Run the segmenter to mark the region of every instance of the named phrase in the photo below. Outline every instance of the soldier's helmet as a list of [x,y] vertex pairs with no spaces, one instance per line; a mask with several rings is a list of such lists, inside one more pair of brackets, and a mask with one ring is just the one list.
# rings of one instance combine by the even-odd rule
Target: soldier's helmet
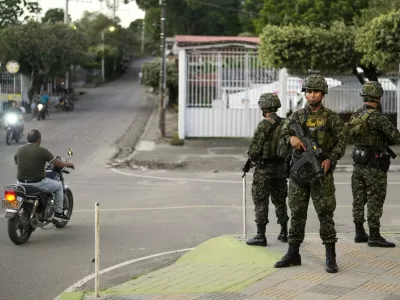
[[323,92],[324,94],[328,94],[328,85],[324,77],[320,75],[316,74],[312,74],[314,75],[309,75],[304,81],[302,85],[302,92],[306,91],[307,89],[314,90],[319,90]]
[[265,93],[261,95],[258,102],[259,108],[262,110],[275,109],[273,108],[277,109],[281,107],[281,102],[279,98],[276,94],[272,93]]
[[377,81],[369,81],[363,84],[360,94],[363,97],[368,97],[381,98],[383,94],[383,89],[381,84]]

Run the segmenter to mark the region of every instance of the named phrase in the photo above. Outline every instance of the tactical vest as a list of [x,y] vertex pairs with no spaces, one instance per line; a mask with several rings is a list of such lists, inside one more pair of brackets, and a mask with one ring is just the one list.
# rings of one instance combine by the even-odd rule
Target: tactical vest
[[388,142],[385,135],[375,130],[370,129],[367,121],[369,117],[375,110],[373,109],[362,109],[355,112],[352,116],[349,122],[349,135],[352,137],[354,145],[359,146],[364,146],[377,147],[382,148],[388,146]]
[[284,154],[280,149],[280,144],[279,142],[281,130],[285,119],[283,119],[279,117],[275,120],[271,118],[266,118],[266,120],[271,126],[268,132],[268,135],[266,143],[264,144],[263,151],[263,158],[268,159],[276,159],[285,158],[281,155]]
[[329,121],[328,117],[329,115],[325,107],[322,113],[318,112],[318,113],[312,115],[308,112],[306,112],[306,109],[302,108],[297,113],[299,117],[300,123],[305,125],[309,129],[309,134],[313,140],[317,143],[318,147],[325,153],[329,152],[333,144],[332,126]]

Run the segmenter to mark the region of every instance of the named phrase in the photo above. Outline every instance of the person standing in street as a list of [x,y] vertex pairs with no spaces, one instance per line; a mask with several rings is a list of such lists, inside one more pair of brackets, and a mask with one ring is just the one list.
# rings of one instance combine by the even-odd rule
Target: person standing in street
[[281,231],[277,238],[283,242],[287,242],[287,228],[288,218],[286,201],[287,193],[287,181],[284,170],[284,165],[285,161],[280,152],[279,145],[279,139],[282,122],[283,121],[276,113],[281,104],[279,97],[275,94],[269,93],[261,94],[258,104],[264,118],[258,125],[252,138],[248,151],[249,160],[243,169],[245,173],[249,171],[249,162],[251,161],[256,165],[253,177],[252,190],[252,196],[255,207],[255,222],[257,226],[257,234],[252,238],[246,241],[248,245],[259,246],[267,246],[266,231],[266,227],[269,222],[268,216],[269,210],[269,197],[275,206],[278,223],[281,225]]
[[[295,150],[292,157],[290,169],[289,194],[289,207],[291,211],[291,222],[289,232],[289,245],[288,250],[284,257],[274,265],[277,269],[294,265],[301,265],[301,257],[299,251],[300,245],[304,240],[309,198],[311,197],[320,222],[320,237],[326,249],[326,259],[325,268],[327,272],[335,274],[338,270],[335,247],[337,241],[335,225],[333,218],[336,207],[335,189],[333,171],[337,162],[344,155],[346,146],[346,135],[344,123],[336,113],[322,105],[322,100],[328,92],[328,85],[324,77],[317,74],[307,76],[303,83],[302,88],[307,100],[307,107],[294,112],[283,124],[280,141],[285,145],[291,145]],[[310,164],[306,164],[296,171],[296,165],[304,155],[306,147],[298,132],[292,128],[296,124],[301,127],[310,143],[316,145],[309,151],[320,150],[321,154],[315,156],[317,163],[313,166],[319,168],[319,182]]]
[[[360,94],[363,99],[364,103],[363,107],[354,112],[347,124],[349,134],[352,139],[354,146],[352,153],[352,157],[354,162],[354,168],[351,182],[353,198],[353,220],[355,224],[355,243],[362,243],[367,242],[370,247],[395,247],[394,243],[385,240],[380,234],[380,220],[382,213],[387,191],[387,172],[391,163],[390,158],[395,158],[396,156],[389,147],[390,141],[400,140],[400,132],[382,113],[380,101],[383,94],[383,89],[380,83],[376,81],[369,81],[364,84]],[[363,225],[365,221],[364,216],[365,205],[367,205],[367,216],[369,231],[369,236],[366,232]]]

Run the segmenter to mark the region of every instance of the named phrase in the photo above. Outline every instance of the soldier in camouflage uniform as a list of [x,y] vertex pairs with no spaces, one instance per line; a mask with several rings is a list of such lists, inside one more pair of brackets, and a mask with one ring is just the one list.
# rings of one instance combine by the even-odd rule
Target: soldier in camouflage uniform
[[276,113],[281,104],[280,100],[276,94],[266,93],[261,95],[258,103],[264,118],[258,125],[255,131],[248,150],[249,159],[256,164],[253,180],[252,189],[252,196],[255,207],[255,222],[257,226],[257,235],[247,241],[248,245],[267,246],[266,231],[266,226],[269,222],[268,215],[269,197],[271,196],[272,203],[275,205],[277,221],[281,226],[281,231],[277,238],[283,242],[287,242],[287,226],[288,218],[286,201],[287,193],[287,181],[284,172],[284,158],[279,156],[279,139],[282,120]]
[[[374,247],[395,247],[395,244],[387,241],[380,235],[380,220],[387,189],[387,171],[390,165],[389,142],[400,139],[400,133],[381,111],[380,99],[383,94],[383,89],[380,83],[376,81],[372,81],[364,83],[360,94],[363,98],[364,106],[356,111],[352,116],[347,125],[348,131],[352,139],[355,146],[352,153],[352,157],[354,162],[354,168],[352,176],[353,210],[353,220],[355,224],[355,242],[358,243],[368,242],[368,245]],[[364,206],[368,204],[367,215],[369,231],[369,237],[365,231],[363,224],[365,222],[364,215]]]
[[[344,123],[336,113],[321,104],[324,94],[328,94],[328,86],[326,81],[322,76],[313,74],[307,77],[302,86],[308,103],[307,107],[294,112],[284,123],[281,133],[281,143],[289,144],[295,149],[292,160],[292,167],[295,163],[295,159],[302,157],[301,153],[305,150],[305,146],[294,130],[290,129],[290,124],[295,120],[299,121],[305,132],[317,145],[321,149],[322,155],[317,159],[323,169],[322,182],[314,181],[312,175],[306,176],[300,181],[292,176],[292,170],[289,185],[289,207],[291,211],[291,222],[289,232],[289,248],[285,256],[275,264],[276,268],[288,267],[292,265],[301,265],[301,258],[299,252],[300,245],[304,240],[309,198],[311,197],[320,222],[320,236],[326,249],[326,263],[325,268],[328,273],[336,273],[338,269],[336,261],[335,243],[337,242],[335,224],[333,218],[336,205],[333,171],[337,161],[344,155],[346,146],[346,135]],[[309,172],[306,166],[304,172]]]

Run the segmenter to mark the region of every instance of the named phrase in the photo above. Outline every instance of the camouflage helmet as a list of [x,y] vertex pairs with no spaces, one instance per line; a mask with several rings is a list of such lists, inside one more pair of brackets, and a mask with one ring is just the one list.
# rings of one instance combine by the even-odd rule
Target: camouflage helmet
[[383,94],[383,89],[381,84],[377,81],[369,81],[363,84],[360,94],[363,97],[368,97],[381,98]]
[[302,85],[302,92],[306,91],[307,89],[314,90],[319,90],[323,92],[324,94],[328,94],[328,85],[324,77],[320,75],[316,74],[312,74],[314,75],[309,75],[304,81]]
[[277,94],[273,93],[265,93],[261,95],[258,102],[259,108],[262,110],[275,109],[273,108],[277,109],[281,107],[281,102]]

